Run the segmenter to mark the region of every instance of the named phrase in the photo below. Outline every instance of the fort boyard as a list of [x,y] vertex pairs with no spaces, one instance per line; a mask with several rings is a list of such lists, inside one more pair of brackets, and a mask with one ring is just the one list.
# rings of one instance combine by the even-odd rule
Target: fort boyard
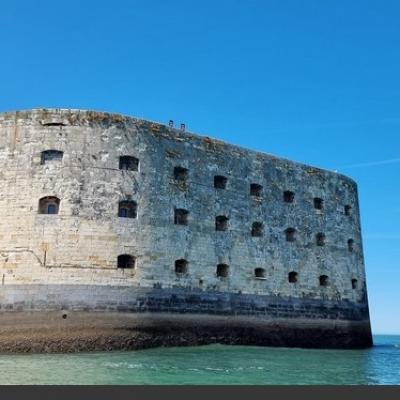
[[0,279],[0,351],[31,352],[106,350],[215,343],[332,348],[364,348],[372,345],[356,183],[346,176],[229,144],[185,131],[184,126],[165,125],[116,114],[72,109],[35,109],[0,114]]

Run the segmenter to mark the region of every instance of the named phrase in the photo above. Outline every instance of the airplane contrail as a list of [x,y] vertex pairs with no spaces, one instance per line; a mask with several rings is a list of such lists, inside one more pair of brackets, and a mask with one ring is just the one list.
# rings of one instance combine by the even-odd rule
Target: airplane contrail
[[354,164],[347,165],[335,168],[338,170],[342,169],[355,168],[359,168],[376,166],[390,164],[400,163],[400,158],[392,158],[394,159],[390,159],[378,161],[369,162]]
[[381,239],[385,240],[387,239],[400,240],[400,235],[392,234],[378,233],[376,234],[367,234],[363,235],[363,238],[366,239]]

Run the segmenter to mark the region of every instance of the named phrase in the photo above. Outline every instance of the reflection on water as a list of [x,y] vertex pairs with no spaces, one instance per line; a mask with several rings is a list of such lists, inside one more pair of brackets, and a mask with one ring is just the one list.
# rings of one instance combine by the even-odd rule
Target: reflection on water
[[163,348],[126,352],[109,352],[76,354],[8,355],[0,355],[0,384],[7,384],[400,384],[400,336],[374,336],[375,346],[367,350],[321,350],[212,345],[208,346],[180,348]]

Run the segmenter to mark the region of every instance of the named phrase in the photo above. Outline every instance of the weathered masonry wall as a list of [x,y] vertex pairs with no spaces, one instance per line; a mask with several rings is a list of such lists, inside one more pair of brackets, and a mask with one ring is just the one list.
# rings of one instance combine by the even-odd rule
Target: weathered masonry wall
[[[3,260],[3,284],[20,282],[118,284],[171,287],[178,286],[245,293],[276,294],[298,297],[345,299],[359,301],[363,299],[365,286],[356,185],[351,180],[340,175],[301,165],[267,155],[248,151],[211,139],[198,137],[153,123],[104,114],[86,112],[38,111],[4,114],[1,119],[1,253]],[[59,215],[38,215],[38,200],[46,195],[60,198]],[[122,200],[134,200],[137,204],[137,218],[118,218],[118,203]],[[119,157],[130,154],[139,160],[139,172],[119,170]],[[136,257],[136,266],[131,270],[117,270],[117,256],[126,253]],[[174,208],[188,210],[188,226],[174,225]],[[63,151],[63,159],[42,163],[41,153],[47,150]],[[187,259],[187,273],[176,276],[174,262],[180,259]],[[216,231],[214,219],[221,215],[228,219],[226,231]],[[214,178],[217,174],[227,178],[226,189],[214,189]],[[217,264],[229,265],[227,278],[216,277]],[[187,169],[184,180],[174,179],[174,166]],[[296,230],[294,243],[286,241],[285,231],[288,227]],[[261,236],[252,236],[252,223],[262,223]],[[250,194],[250,184],[258,184],[263,188],[257,197]],[[329,285],[321,288],[318,280],[321,275],[329,276]],[[295,193],[292,204],[284,201],[285,190]],[[290,271],[298,272],[297,283],[290,283],[287,278]],[[325,244],[318,247],[315,236],[319,233],[325,234]],[[314,208],[314,198],[323,199],[323,210]],[[257,279],[254,273],[255,268],[264,269],[264,276]],[[348,239],[354,240],[353,252],[348,249]],[[346,205],[351,206],[351,215],[345,215]],[[357,289],[352,288],[351,279],[357,279]]]
[[[167,308],[165,304],[174,304],[174,299],[196,292],[202,298],[252,298],[257,304],[263,297],[290,303],[294,311],[289,317],[311,315],[306,309],[307,304],[323,308],[328,303],[347,310],[354,308],[357,312],[333,313],[330,318],[368,319],[368,310],[356,183],[345,176],[234,146],[155,123],[118,115],[86,111],[53,109],[25,111],[0,114],[0,271],[2,283],[2,307],[11,309],[17,303],[20,308],[51,307],[101,307],[104,299],[96,301],[87,288],[116,287],[131,290],[131,297],[123,299],[114,292],[108,303],[122,308],[139,310],[140,297],[133,293],[157,293],[156,297],[169,299],[163,306],[166,311],[177,311],[176,307]],[[84,288],[75,304],[72,297],[63,298],[62,286]],[[219,300],[209,301],[202,312],[213,313]],[[191,310],[185,299],[178,308]],[[247,314],[240,306],[236,312]],[[274,315],[264,308],[264,315]]]

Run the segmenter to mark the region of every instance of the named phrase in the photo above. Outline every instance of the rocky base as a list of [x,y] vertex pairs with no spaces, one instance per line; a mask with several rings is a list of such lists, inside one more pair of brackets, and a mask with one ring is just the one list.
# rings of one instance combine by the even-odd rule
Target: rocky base
[[37,353],[124,350],[132,350],[163,346],[190,346],[217,343],[235,345],[277,346],[315,348],[339,348],[348,349],[372,347],[372,339],[369,328],[369,322],[334,321],[318,320],[260,320],[255,318],[241,317],[230,317],[170,314],[167,315],[120,313],[78,312],[4,312],[0,314],[0,352]]

